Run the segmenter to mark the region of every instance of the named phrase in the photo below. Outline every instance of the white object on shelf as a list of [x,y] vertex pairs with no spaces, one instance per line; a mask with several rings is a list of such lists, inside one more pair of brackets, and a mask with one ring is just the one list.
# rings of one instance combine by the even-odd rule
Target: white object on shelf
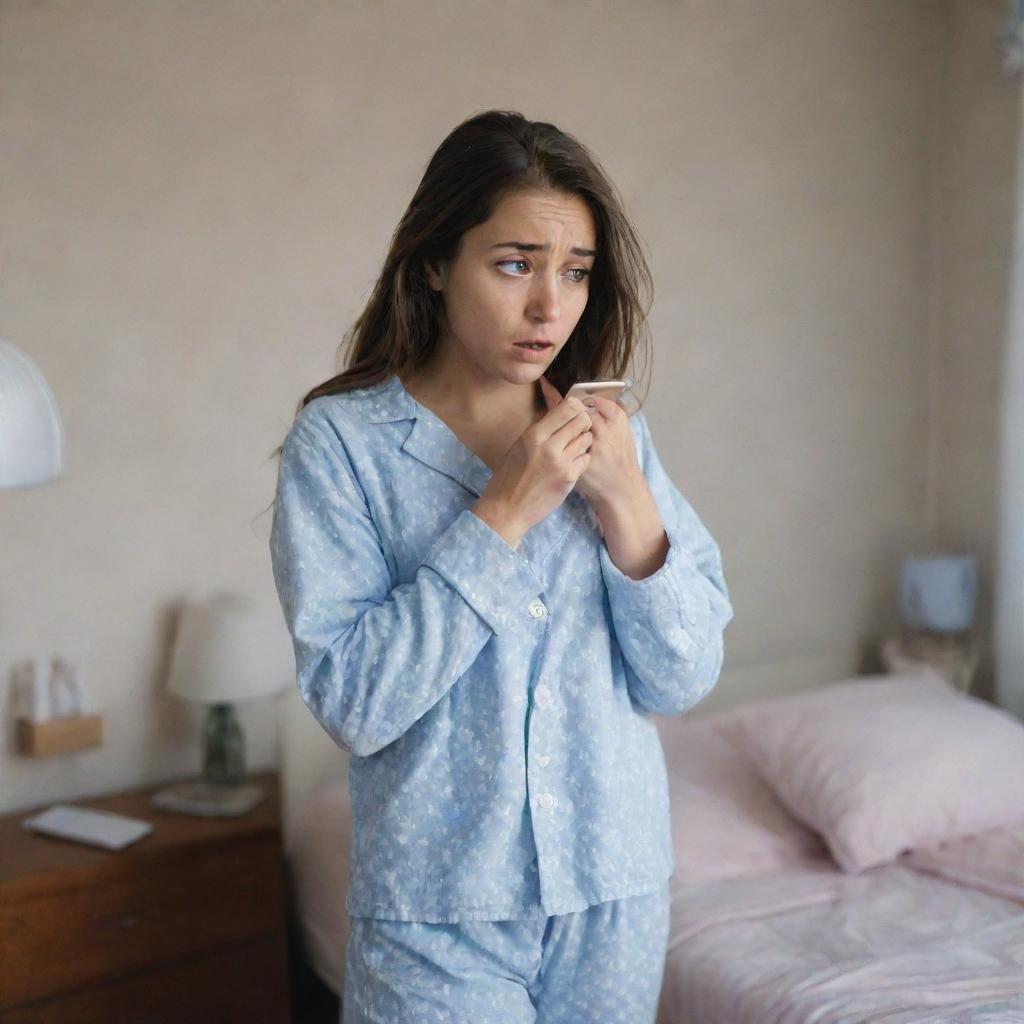
[[13,667],[13,695],[16,716],[37,723],[57,719],[67,719],[90,715],[96,712],[94,701],[84,686],[79,669],[63,657],[57,656],[51,658],[42,657],[25,659]]
[[[52,670],[49,684],[50,688],[52,711],[54,717],[77,717],[94,713],[96,709],[90,694],[86,691],[79,669],[63,657],[57,656],[52,659]],[[60,693],[65,694],[62,706]]]
[[26,659],[14,665],[12,672],[12,698],[15,717],[25,719],[34,723],[45,721],[52,717],[49,686],[39,685],[45,663],[43,659]]
[[70,805],[58,804],[35,816],[24,820],[23,825],[26,829],[48,835],[114,850],[122,849],[153,831],[154,826],[146,821],[118,814]]

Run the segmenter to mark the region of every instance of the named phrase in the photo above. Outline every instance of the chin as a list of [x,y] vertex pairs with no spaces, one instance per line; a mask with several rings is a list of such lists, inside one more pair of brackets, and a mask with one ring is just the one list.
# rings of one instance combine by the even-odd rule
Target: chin
[[536,364],[534,365],[526,366],[518,377],[521,382],[535,382],[548,371],[550,364]]
[[517,380],[532,380],[537,378],[541,375],[546,372],[550,365],[549,361],[529,364],[525,363],[518,363],[512,368],[511,373]]

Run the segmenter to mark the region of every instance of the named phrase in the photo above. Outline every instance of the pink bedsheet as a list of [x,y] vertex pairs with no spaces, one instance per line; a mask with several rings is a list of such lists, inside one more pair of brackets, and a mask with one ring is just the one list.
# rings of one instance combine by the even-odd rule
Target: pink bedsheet
[[1024,903],[1024,824],[1010,828],[994,829],[910,851],[902,857],[902,864]]
[[674,891],[672,924],[658,1024],[848,1024],[869,1021],[879,1024],[930,1024],[959,1021],[981,1024],[1024,1022],[1024,904],[894,862],[853,876],[823,862],[819,868],[787,870],[761,876],[678,886]]

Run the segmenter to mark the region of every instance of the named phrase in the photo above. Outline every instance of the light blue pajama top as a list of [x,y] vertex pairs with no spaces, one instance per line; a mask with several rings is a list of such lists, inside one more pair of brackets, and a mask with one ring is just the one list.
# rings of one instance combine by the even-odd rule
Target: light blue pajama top
[[652,714],[675,715],[698,703],[716,683],[723,659],[723,629],[733,616],[717,544],[662,468],[642,411],[630,416],[641,467],[661,513],[670,546],[664,565],[645,579],[632,580],[614,565],[587,501],[574,490],[514,548],[470,510],[492,476],[490,468],[392,374],[382,383],[312,400],[299,412],[283,443],[270,543],[275,584],[293,643],[299,691],[312,713],[338,745],[352,753],[348,774],[354,821],[346,911],[353,916],[438,922],[535,918],[578,911],[598,902],[651,892],[674,871],[665,762]]

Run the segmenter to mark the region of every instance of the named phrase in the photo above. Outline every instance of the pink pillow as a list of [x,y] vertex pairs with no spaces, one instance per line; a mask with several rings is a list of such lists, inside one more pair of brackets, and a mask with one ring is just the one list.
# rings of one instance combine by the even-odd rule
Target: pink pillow
[[905,850],[1024,820],[1024,726],[1008,712],[954,690],[941,676],[931,671],[901,675],[868,676],[841,681],[811,691],[748,703],[737,709],[729,731],[788,809],[808,826],[821,834],[842,870],[856,872],[891,861]]
[[829,858],[820,838],[790,815],[757,773],[752,763],[718,727],[734,712],[659,721],[668,774],[673,847],[676,865],[672,880],[683,883],[761,873]]

